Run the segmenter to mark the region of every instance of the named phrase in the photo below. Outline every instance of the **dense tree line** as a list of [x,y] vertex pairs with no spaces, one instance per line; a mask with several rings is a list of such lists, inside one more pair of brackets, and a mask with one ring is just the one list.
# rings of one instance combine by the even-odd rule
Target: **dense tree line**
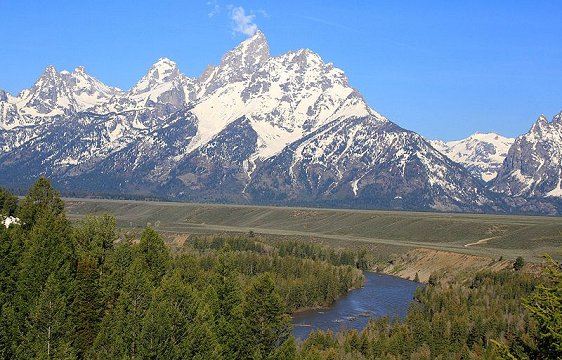
[[270,245],[243,238],[209,239],[207,246],[195,241],[192,248],[172,254],[160,235],[150,228],[145,229],[137,242],[119,234],[113,216],[89,216],[73,225],[65,216],[64,204],[47,179],[40,178],[18,204],[17,199],[5,191],[0,192],[0,207],[4,216],[16,215],[22,224],[0,229],[0,358],[72,359],[77,358],[100,359],[131,358],[176,359],[194,358],[205,359],[283,359],[297,352],[295,342],[290,333],[290,318],[287,313],[301,308],[328,305],[350,288],[360,286],[363,279],[361,272],[355,266],[331,264],[324,261],[284,254]]
[[[190,256],[200,263],[202,267],[212,267],[216,257],[216,250],[227,248],[233,250],[235,255],[233,259],[239,272],[243,282],[256,275],[267,272],[273,275],[277,287],[287,306],[287,310],[292,312],[300,309],[320,307],[330,305],[340,296],[350,290],[361,286],[363,279],[362,273],[357,269],[361,253],[357,253],[350,251],[337,251],[319,246],[291,241],[265,242],[250,238],[238,237],[213,236],[198,238],[186,242],[186,246],[197,250],[197,253],[189,252]],[[341,259],[348,259],[344,263]],[[287,248],[292,249],[289,253]]]
[[268,241],[264,239],[254,239],[256,235],[251,232],[248,237],[232,237],[220,236],[194,237],[186,244],[191,248],[196,249],[201,251],[209,249],[217,250],[228,244],[231,249],[239,251],[249,251],[267,254],[275,254],[283,257],[290,256],[300,258],[326,262],[336,266],[347,265],[355,267],[362,270],[368,270],[373,264],[369,261],[367,251],[363,250],[356,251],[344,249],[336,249],[316,244],[293,240],[282,240]]

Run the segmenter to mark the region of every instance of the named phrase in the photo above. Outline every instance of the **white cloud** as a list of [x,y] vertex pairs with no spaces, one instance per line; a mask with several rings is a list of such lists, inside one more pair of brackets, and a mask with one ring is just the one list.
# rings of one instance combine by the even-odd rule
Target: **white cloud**
[[241,33],[250,36],[254,35],[258,28],[254,22],[255,16],[254,14],[248,14],[247,16],[243,7],[239,6],[240,7],[233,7],[231,11],[231,19],[233,22],[233,29],[232,29],[234,33]]

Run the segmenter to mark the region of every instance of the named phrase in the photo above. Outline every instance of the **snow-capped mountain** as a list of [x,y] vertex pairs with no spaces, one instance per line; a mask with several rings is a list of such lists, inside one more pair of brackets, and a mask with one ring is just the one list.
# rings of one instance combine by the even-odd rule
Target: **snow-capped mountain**
[[192,113],[198,118],[201,125],[196,137],[189,147],[191,151],[216,136],[229,123],[243,116],[247,116],[258,136],[257,149],[251,160],[264,159],[279,153],[285,146],[297,140],[326,123],[341,117],[364,116],[374,113],[355,90],[350,87],[343,72],[332,65],[324,63],[318,55],[308,50],[301,50],[276,57],[270,57],[267,43],[263,34],[259,32],[251,38],[243,42],[236,48],[225,55],[218,67],[208,69],[201,79],[201,88],[202,98],[195,103]]
[[492,183],[492,190],[518,197],[545,197],[562,198],[562,112],[553,117],[550,123],[543,114],[539,117],[527,133],[517,138],[509,150],[503,165],[499,170],[497,178]]
[[429,209],[455,211],[471,209],[491,209],[493,205],[480,181],[469,174],[467,170],[452,161],[437,151],[420,135],[403,129],[376,114],[360,117],[349,117],[342,121],[333,121],[321,127],[310,135],[288,146],[280,155],[267,160],[259,167],[247,190],[255,194],[255,198],[267,200],[273,199],[299,201],[313,203],[344,204],[350,206],[366,206],[382,208],[421,208],[420,204]]
[[81,111],[85,111],[108,101],[114,96],[120,93],[119,89],[109,87],[86,73],[83,67],[78,67],[71,73],[65,70],[59,72],[52,66],[48,66],[43,73],[32,87],[21,92],[15,97],[0,90],[0,129],[10,130],[14,128],[44,124],[60,116],[71,116]]
[[[174,61],[160,58],[128,92],[106,86],[79,68],[70,73],[49,67],[33,87],[15,96],[0,91],[0,184],[17,188],[28,186],[39,174],[51,177],[63,192],[74,192],[79,194],[136,195],[189,200],[318,205],[463,211],[501,211],[505,205],[500,196],[488,190],[479,175],[475,176],[458,159],[445,157],[445,144],[430,143],[418,134],[401,128],[373,110],[350,84],[342,71],[307,48],[272,57],[264,34],[258,32],[224,55],[217,66],[211,66],[197,79],[183,75]],[[475,149],[475,156],[466,155],[467,161],[499,160],[503,138],[493,143],[496,155],[484,145],[464,145],[463,154]]]
[[448,157],[452,160],[463,165],[474,174],[486,182],[491,180],[496,177],[498,169],[501,167],[509,149],[516,139],[506,137],[493,133],[476,133],[463,140],[445,142],[437,140],[431,141],[432,146]]
[[176,63],[166,58],[161,58],[154,64],[135,86],[127,92],[118,94],[114,96],[108,101],[98,105],[93,111],[97,113],[121,113],[129,111],[143,112],[145,116],[140,116],[145,127],[151,125],[145,122],[147,118],[162,117],[180,109],[188,104],[195,99],[197,88],[195,81],[181,73]]

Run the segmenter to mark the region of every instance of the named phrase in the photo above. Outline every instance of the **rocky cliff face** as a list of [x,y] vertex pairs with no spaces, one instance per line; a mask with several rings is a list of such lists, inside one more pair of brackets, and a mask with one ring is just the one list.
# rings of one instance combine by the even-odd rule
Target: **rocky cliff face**
[[562,164],[562,113],[558,113],[550,122],[542,114],[527,133],[517,138],[509,150],[506,158],[498,172],[498,176],[492,183],[492,190],[517,197],[545,197],[562,198],[561,178]]

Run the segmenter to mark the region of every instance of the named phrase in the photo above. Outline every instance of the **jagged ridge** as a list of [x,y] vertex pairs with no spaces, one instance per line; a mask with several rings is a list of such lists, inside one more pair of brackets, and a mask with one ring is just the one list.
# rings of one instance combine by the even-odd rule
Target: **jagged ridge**
[[219,66],[211,66],[198,78],[188,78],[170,59],[160,58],[132,89],[124,91],[104,85],[78,68],[71,73],[49,67],[33,87],[15,96],[0,92],[0,180],[7,186],[25,185],[39,175],[51,176],[64,191],[112,194],[136,194],[188,200],[249,202],[461,211],[506,211],[504,202],[487,189],[481,179],[437,150],[420,135],[399,127],[370,108],[358,92],[350,86],[344,73],[310,50],[305,49],[271,57],[265,36],[258,32],[222,57]]

